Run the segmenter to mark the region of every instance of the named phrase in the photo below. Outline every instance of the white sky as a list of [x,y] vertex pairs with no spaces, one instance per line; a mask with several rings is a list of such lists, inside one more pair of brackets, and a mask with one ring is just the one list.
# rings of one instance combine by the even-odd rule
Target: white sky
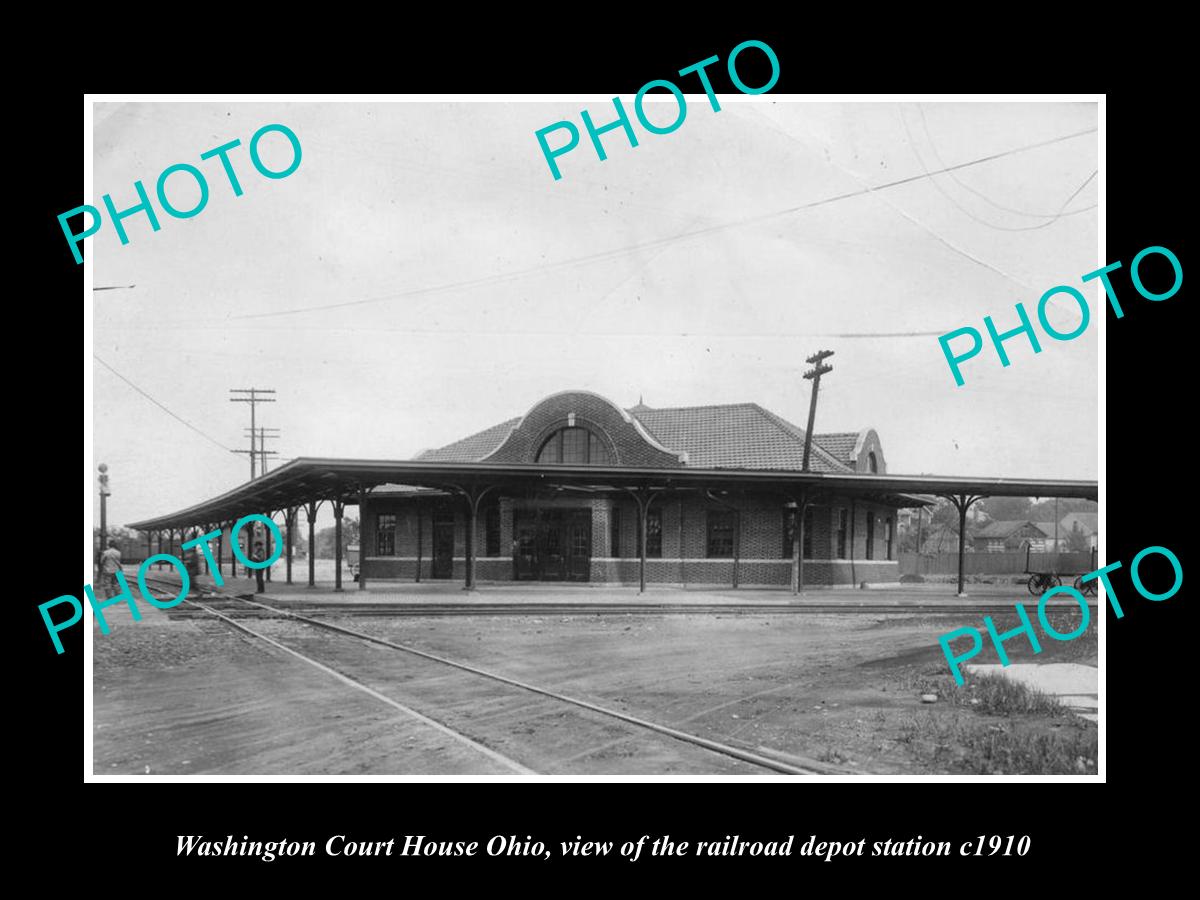
[[[209,177],[210,203],[194,219],[172,219],[157,207],[162,230],[154,233],[142,213],[125,220],[131,243],[121,246],[109,221],[88,243],[97,286],[136,284],[136,289],[95,293],[95,353],[130,380],[226,447],[247,447],[248,405],[229,403],[229,388],[275,388],[278,403],[261,407],[259,424],[280,428],[279,455],[402,459],[523,413],[544,395],[570,388],[594,390],[625,406],[757,402],[804,427],[809,403],[804,358],[822,348],[837,351],[820,393],[817,432],[878,428],[890,473],[1096,478],[1097,282],[1084,289],[1079,277],[1107,262],[1097,257],[1097,210],[1050,218],[1081,209],[1097,203],[1095,132],[930,178],[802,210],[796,206],[1097,127],[1096,104],[809,104],[722,96],[719,114],[699,94],[678,131],[658,137],[636,128],[640,145],[631,149],[620,130],[603,135],[609,158],[599,162],[584,131],[580,147],[558,160],[564,178],[554,182],[533,136],[536,130],[589,109],[598,125],[610,120],[611,103],[143,103],[95,105],[95,206],[110,192],[119,210],[135,204],[135,178],[152,194],[159,172],[178,161],[196,165]],[[189,431],[99,364],[94,367],[95,460],[111,467],[110,523],[121,524],[189,506],[247,480],[248,462]],[[1033,320],[1041,293],[1061,283],[1083,290],[1092,306],[1092,323],[1082,337],[1062,344],[1039,333],[1044,352],[1035,356],[1023,336],[1006,343],[1013,364],[1005,370],[990,348],[964,365],[965,387],[956,387],[935,336],[846,339],[832,333],[947,331],[992,317],[1003,330],[1017,325],[1014,303],[1023,301]],[[266,180],[249,163],[248,140],[260,126],[278,122],[293,128],[304,147],[301,167],[285,180]],[[235,137],[243,144],[230,154],[245,193],[235,199],[218,162],[198,155]],[[266,164],[280,170],[291,159],[286,140],[276,133],[261,144]],[[168,196],[186,210],[197,196],[186,175],[174,175]],[[1079,319],[1073,303],[1059,301],[1051,320],[1068,332]],[[294,309],[360,301],[361,305],[282,315]],[[672,101],[649,115],[663,124],[675,113]],[[677,240],[662,239],[714,226],[730,226]]]

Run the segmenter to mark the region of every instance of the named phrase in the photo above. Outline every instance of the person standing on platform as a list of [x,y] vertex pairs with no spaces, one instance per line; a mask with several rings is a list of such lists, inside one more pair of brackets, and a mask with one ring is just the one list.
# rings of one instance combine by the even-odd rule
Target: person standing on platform
[[[264,544],[261,540],[255,540],[254,547],[251,557],[252,561],[258,563],[265,561],[267,557],[266,556]],[[256,589],[255,593],[262,593],[265,591],[264,578],[265,567],[255,569]]]
[[189,593],[193,591],[198,592],[199,588],[197,583],[197,579],[200,573],[200,564],[199,560],[200,554],[196,547],[191,547],[183,553],[184,570],[188,573],[190,590]]
[[121,589],[115,574],[121,569],[121,555],[119,550],[116,546],[110,545],[101,553],[100,567],[104,585],[109,597],[117,595]]

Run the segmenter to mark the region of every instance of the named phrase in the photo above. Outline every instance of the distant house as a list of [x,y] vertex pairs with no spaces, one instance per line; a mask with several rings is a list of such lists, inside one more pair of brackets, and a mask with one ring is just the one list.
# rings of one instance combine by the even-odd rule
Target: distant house
[[[1041,544],[1035,539],[1031,540],[1031,549],[1035,552],[1050,552],[1054,550],[1056,527],[1054,521],[1033,523],[1047,536]],[[1059,526],[1057,530],[1058,545],[1057,550],[1062,551],[1066,549],[1065,531]]]
[[1078,532],[1087,542],[1089,549],[1095,550],[1098,546],[1098,513],[1080,512],[1072,512],[1063,517],[1059,524],[1060,537],[1064,540],[1068,534]]
[[[929,524],[924,530],[923,541],[919,552],[924,555],[936,555],[942,553],[957,552],[958,546],[958,534],[957,529],[944,525]],[[965,549],[969,552],[973,549],[969,541]]]
[[1036,523],[1028,521],[992,521],[979,530],[973,537],[974,547],[977,552],[1007,552],[1023,550],[1027,545],[1036,552],[1048,550],[1053,543],[1053,522],[1049,526],[1049,535]]

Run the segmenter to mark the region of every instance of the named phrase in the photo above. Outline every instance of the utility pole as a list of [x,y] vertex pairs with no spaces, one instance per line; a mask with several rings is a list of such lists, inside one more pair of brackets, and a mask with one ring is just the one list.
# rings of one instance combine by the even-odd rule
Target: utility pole
[[815,366],[803,375],[804,379],[813,381],[805,440],[802,467],[802,471],[809,472],[809,464],[819,386],[821,376],[832,371],[832,366],[823,363],[824,359],[835,354],[833,350],[823,350],[807,358],[806,362]]
[[251,475],[251,481],[257,477],[256,466],[255,436],[256,432],[256,409],[257,403],[276,402],[274,398],[261,395],[272,395],[276,393],[273,389],[263,389],[251,388],[249,389],[230,389],[230,394],[248,394],[248,397],[231,397],[229,402],[246,402],[250,404],[251,418],[250,430],[251,434],[251,446],[249,451],[234,451],[238,452],[248,452],[250,457]]
[[1059,532],[1059,498],[1055,496],[1055,506],[1054,541],[1055,563],[1055,568],[1057,569],[1059,546],[1058,538]]
[[[277,451],[265,451],[265,439],[279,439],[279,429],[275,428],[269,428],[260,426],[257,430],[257,435],[247,430],[251,437],[252,447],[257,436],[257,452],[260,464],[260,474],[264,475],[268,472],[266,456],[278,456]],[[266,432],[273,432],[271,435]]]
[[100,507],[100,543],[99,552],[103,553],[107,546],[107,528],[106,501],[110,493],[108,487],[109,477],[107,473],[109,467],[104,463],[99,463],[98,472]]

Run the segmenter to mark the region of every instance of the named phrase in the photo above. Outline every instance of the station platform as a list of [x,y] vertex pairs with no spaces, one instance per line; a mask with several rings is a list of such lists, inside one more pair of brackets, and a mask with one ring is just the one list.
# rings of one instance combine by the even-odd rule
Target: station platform
[[[952,584],[903,585],[895,588],[851,589],[815,588],[794,596],[787,588],[682,587],[662,585],[648,586],[643,594],[634,586],[593,585],[583,584],[481,583],[475,590],[465,590],[460,582],[374,582],[363,589],[348,579],[339,593],[330,582],[318,582],[313,588],[302,582],[289,584],[279,579],[266,582],[264,592],[256,597],[263,602],[281,601],[288,605],[339,606],[353,607],[411,605],[415,606],[546,607],[646,606],[661,607],[801,607],[881,609],[911,607],[918,611],[934,607],[1012,610],[1014,602],[1021,602],[1032,611],[1038,601],[1019,585],[968,585],[967,597],[958,597]],[[255,579],[225,575],[222,590],[242,595],[255,594]],[[1069,595],[1052,598],[1047,607],[1074,607],[1078,605]],[[195,580],[200,589],[214,584],[209,575],[201,575]],[[1089,607],[1096,608],[1096,598],[1089,598]]]

